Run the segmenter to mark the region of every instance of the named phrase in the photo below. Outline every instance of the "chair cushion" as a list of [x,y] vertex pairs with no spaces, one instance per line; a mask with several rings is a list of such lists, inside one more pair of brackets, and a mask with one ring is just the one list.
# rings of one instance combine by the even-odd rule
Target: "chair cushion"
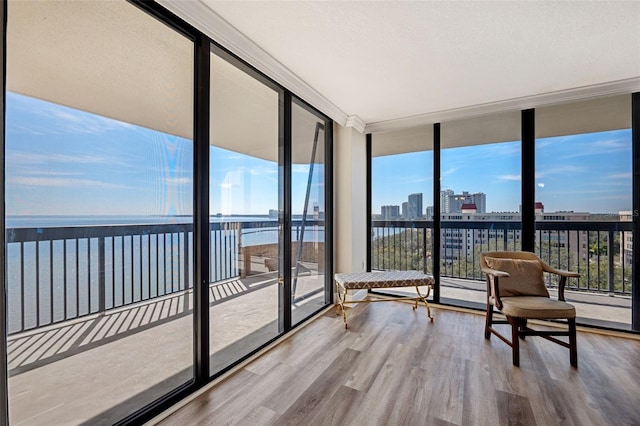
[[541,296],[550,297],[544,282],[543,271],[543,267],[540,261],[536,260],[484,257],[487,265],[492,269],[509,273],[510,277],[501,277],[499,280],[499,287],[500,297],[521,296]]
[[575,318],[576,314],[574,306],[565,302],[551,299],[547,297],[527,296],[520,296],[518,297],[505,297],[500,299],[503,305],[501,312],[508,316],[530,319],[554,319]]

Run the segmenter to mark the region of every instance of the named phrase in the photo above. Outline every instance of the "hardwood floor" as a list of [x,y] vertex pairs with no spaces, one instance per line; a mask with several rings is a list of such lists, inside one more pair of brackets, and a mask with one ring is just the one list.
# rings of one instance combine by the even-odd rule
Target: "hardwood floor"
[[297,333],[163,420],[160,425],[539,425],[640,425],[640,341],[578,331],[579,369],[570,368],[568,350],[541,338],[529,337],[521,345],[521,368],[512,367],[510,348],[494,336],[489,342],[483,336],[484,316],[438,308],[433,309],[435,323],[430,323],[423,307],[416,312],[405,302],[361,304],[349,309],[349,330],[344,330],[341,317],[332,310],[322,315]]

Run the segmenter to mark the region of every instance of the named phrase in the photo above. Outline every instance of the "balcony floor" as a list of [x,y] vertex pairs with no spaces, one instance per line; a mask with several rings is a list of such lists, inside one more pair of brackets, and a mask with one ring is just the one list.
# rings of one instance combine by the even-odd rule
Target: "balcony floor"
[[[104,315],[97,315],[10,336],[8,343],[10,408],[10,416],[13,424],[29,425],[74,424],[86,422],[93,424],[110,424],[191,379],[192,343],[191,291],[110,311]],[[277,287],[273,275],[263,274],[241,279],[231,280],[211,286],[212,350],[212,364],[214,368],[221,368],[277,334]],[[568,299],[582,297],[586,300],[575,301],[579,312],[600,313],[605,320],[624,322],[625,315],[630,318],[630,309],[618,306],[620,298],[578,294]],[[484,283],[464,280],[443,280],[442,296],[484,303]],[[295,305],[297,310],[310,313],[321,303],[322,292]],[[322,276],[300,279],[299,287],[314,288]],[[370,310],[359,313],[362,318],[375,313],[374,303]],[[403,314],[413,319],[409,309],[394,321],[400,321]]]

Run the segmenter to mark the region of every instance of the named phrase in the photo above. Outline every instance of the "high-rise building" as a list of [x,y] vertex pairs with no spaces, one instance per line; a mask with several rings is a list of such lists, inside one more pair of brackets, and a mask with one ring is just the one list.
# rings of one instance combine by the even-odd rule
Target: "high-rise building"
[[403,202],[402,205],[402,218],[407,219],[408,217],[408,202]]
[[[630,231],[623,231],[620,240],[620,261],[626,265],[631,265],[633,257],[633,233]],[[633,213],[632,211],[620,211],[619,213],[620,221],[632,221]]]
[[433,220],[434,214],[434,207],[432,206],[427,206],[425,209],[425,218],[428,220]]
[[467,191],[463,191],[462,194],[456,194],[451,190],[441,191],[441,209],[442,213],[460,213],[462,205],[467,204],[475,204],[477,209],[477,213],[486,213],[486,194],[479,192],[471,194]]
[[450,189],[446,189],[446,190],[440,192],[440,208],[442,213],[451,213],[449,201],[449,196],[453,196],[454,195],[454,191]]
[[423,193],[413,193],[408,196],[408,210],[407,219],[416,219],[422,217]]
[[383,220],[394,219],[398,218],[400,214],[400,209],[398,205],[384,205],[386,206],[381,206],[381,215]]

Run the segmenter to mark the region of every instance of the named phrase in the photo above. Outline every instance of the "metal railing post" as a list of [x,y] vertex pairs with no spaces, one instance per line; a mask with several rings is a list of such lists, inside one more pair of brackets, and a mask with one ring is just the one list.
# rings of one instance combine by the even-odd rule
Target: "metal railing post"
[[609,229],[608,232],[607,250],[608,264],[608,286],[610,295],[615,293],[615,285],[614,262],[614,258],[613,251],[614,247],[613,240],[614,242],[613,235],[614,231],[611,229]]
[[100,314],[104,314],[105,308],[105,301],[106,283],[105,275],[106,271],[105,248],[105,237],[99,237],[98,242],[98,264],[99,268],[98,281],[98,311]]
[[184,290],[188,290],[190,287],[189,273],[190,267],[189,249],[190,245],[189,244],[189,231],[185,230],[183,233],[183,240],[184,242],[182,248],[184,251],[183,260]]
[[423,273],[427,274],[428,270],[428,267],[427,262],[428,264],[427,247],[427,228],[425,227],[423,228],[422,229],[422,235],[423,239],[422,243],[423,249]]

